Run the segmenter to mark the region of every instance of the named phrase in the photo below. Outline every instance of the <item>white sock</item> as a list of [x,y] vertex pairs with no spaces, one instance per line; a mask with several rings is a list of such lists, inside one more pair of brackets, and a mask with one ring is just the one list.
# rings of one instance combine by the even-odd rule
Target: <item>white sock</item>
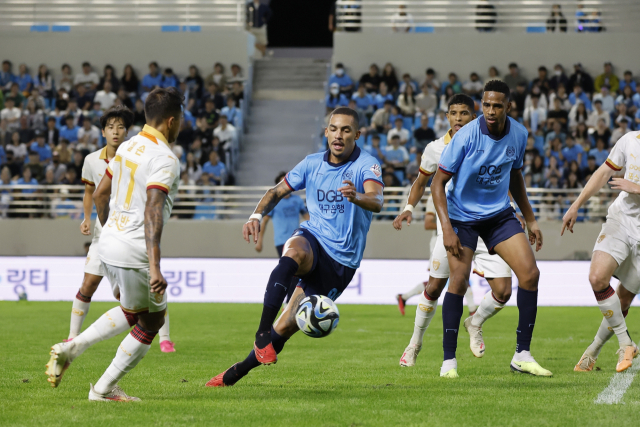
[[599,356],[601,350],[604,345],[610,338],[614,336],[614,333],[606,319],[603,318],[593,342],[591,344],[587,349],[588,353],[595,358]]
[[416,311],[414,329],[410,344],[421,346],[423,341],[423,337],[430,323],[436,312],[438,300],[430,300],[426,298],[423,292],[420,297]]
[[82,333],[71,342],[72,346],[71,354],[72,360],[79,356],[91,346],[99,342],[113,337],[129,329],[130,326],[120,306],[111,309],[104,314]]
[[164,324],[159,331],[159,342],[167,341],[171,341],[170,338],[170,331],[169,318],[168,311],[165,311],[165,322]]
[[70,329],[68,339],[76,338],[80,333],[84,320],[88,314],[91,302],[90,301],[86,302],[78,299],[78,295],[74,298],[73,302],[71,314]]
[[[622,348],[633,344],[633,343],[627,331],[626,323],[622,312],[619,297],[610,286],[606,290],[596,293],[596,297],[598,301],[599,308],[608,324],[611,327],[618,338],[620,347]],[[609,297],[604,297],[610,293],[612,294]]]
[[506,302],[502,303],[496,300],[493,295],[492,291],[488,291],[485,295],[482,300],[480,305],[475,313],[472,318],[471,323],[473,326],[480,327],[490,318],[494,316],[505,306]]
[[475,304],[473,292],[471,286],[468,286],[465,295],[465,299],[467,303],[468,307],[470,313],[474,313],[477,309],[479,307]]
[[94,390],[99,394],[104,395],[112,391],[116,384],[132,369],[139,363],[149,350],[151,342],[156,333],[150,334],[137,326],[129,333],[118,347],[115,357],[103,375],[95,385]]
[[413,288],[408,292],[403,294],[401,294],[401,298],[405,301],[416,295],[418,295],[424,292],[425,288],[425,284],[424,283],[420,283]]

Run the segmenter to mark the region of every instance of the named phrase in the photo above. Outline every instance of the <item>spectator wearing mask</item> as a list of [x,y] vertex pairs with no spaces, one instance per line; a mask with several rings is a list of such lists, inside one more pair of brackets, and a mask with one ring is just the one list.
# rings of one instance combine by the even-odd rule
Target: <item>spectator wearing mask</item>
[[549,80],[549,86],[550,90],[556,92],[560,86],[563,86],[567,91],[569,83],[569,79],[564,72],[563,66],[560,64],[556,64],[554,67],[554,71],[553,75]]
[[610,141],[610,144],[613,145],[622,137],[631,131],[628,126],[628,119],[623,117],[618,123],[619,125],[612,133]]
[[560,4],[553,4],[550,15],[546,22],[546,27],[548,32],[567,32],[567,21],[562,12]]
[[589,152],[589,156],[593,156],[595,159],[596,165],[599,166],[603,164],[607,160],[609,152],[606,148],[607,144],[605,142],[603,138],[599,137],[596,140],[596,148],[594,148]]
[[112,107],[114,103],[118,96],[112,91],[112,85],[110,80],[106,80],[103,85],[103,89],[98,91],[95,96],[92,102],[100,102],[101,108],[103,111],[108,109]]
[[599,120],[604,120],[606,126],[610,128],[611,122],[610,113],[606,112],[602,107],[602,102],[600,99],[596,99],[593,103],[594,109],[591,113],[587,122],[587,126],[591,129],[594,129],[597,125]]
[[[82,123],[82,127],[78,129],[77,136],[79,144],[83,145],[84,147],[97,146],[99,145],[100,129],[96,126],[92,124],[90,119],[85,118]],[[69,140],[70,143],[74,141]]]
[[525,88],[528,86],[528,82],[526,78],[520,74],[520,71],[517,63],[513,62],[509,64],[509,75],[504,76],[503,80],[509,87],[512,92],[516,91],[518,84],[524,84]]
[[600,88],[600,93],[594,94],[593,98],[593,102],[599,99],[602,103],[601,108],[608,113],[611,114],[615,111],[615,105],[616,105],[614,97],[610,93],[609,88],[606,84]]
[[202,169],[203,176],[208,175],[210,181],[212,180],[217,185],[224,185],[226,181],[227,172],[224,164],[220,160],[217,151],[212,151],[209,155],[209,161],[205,163]]
[[12,132],[18,130],[20,126],[20,118],[22,114],[21,110],[15,106],[14,100],[10,98],[5,100],[5,108],[0,111],[0,119],[6,123],[6,128],[8,132]]
[[427,145],[432,142],[436,139],[436,135],[433,129],[429,127],[429,117],[425,114],[421,116],[421,125],[414,130],[414,136],[415,146],[417,154],[422,154]]
[[407,117],[413,117],[416,112],[416,100],[414,94],[414,88],[410,85],[408,83],[405,87],[404,92],[398,96],[397,105],[400,110],[401,114]]
[[346,72],[343,63],[337,63],[335,69],[334,74],[331,75],[329,79],[329,84],[331,88],[336,82],[339,88],[339,92],[349,99],[354,89],[354,84],[350,76]]
[[158,63],[154,61],[149,64],[149,73],[143,77],[141,85],[142,92],[150,92],[157,87],[161,87],[163,78],[159,71]]
[[531,94],[531,105],[525,109],[523,116],[524,124],[530,134],[531,133],[537,134],[540,130],[541,134],[545,123],[547,119],[547,110],[539,105],[539,100],[540,96],[537,94]]
[[592,111],[592,104],[588,96],[583,90],[582,86],[576,83],[573,88],[573,92],[569,96],[569,100],[571,105],[575,105],[579,101],[583,103],[588,111]]
[[468,95],[474,99],[478,100],[481,98],[484,86],[477,73],[472,72],[469,79],[462,85],[462,89],[464,93]]
[[576,84],[580,86],[583,92],[589,94],[593,93],[594,89],[594,84],[593,79],[590,74],[583,70],[581,62],[574,64],[574,73],[570,76],[569,81],[569,88],[575,88]]
[[611,61],[604,64],[604,72],[598,76],[596,78],[594,82],[594,88],[596,92],[600,92],[601,88],[604,86],[608,86],[613,93],[617,93],[619,88],[619,79],[613,72]]
[[391,124],[390,120],[391,114],[391,110],[394,104],[392,100],[386,100],[382,106],[382,108],[378,108],[373,115],[371,121],[371,125],[369,128],[369,130],[380,133],[384,133],[388,132],[391,128]]
[[75,75],[73,84],[75,88],[81,85],[85,87],[88,92],[95,92],[100,81],[99,76],[93,71],[90,63],[85,61],[82,65],[82,72]]
[[335,82],[330,85],[329,94],[326,95],[325,99],[326,113],[328,114],[336,108],[342,106],[346,107],[348,104],[348,100],[346,96],[340,92],[340,88],[339,83]]
[[374,94],[378,92],[380,83],[379,67],[375,63],[370,65],[368,73],[363,74],[360,78],[359,82],[359,86],[364,86],[366,92],[370,94]]
[[70,143],[74,143],[78,141],[78,131],[81,129],[76,125],[74,123],[74,117],[71,115],[67,115],[65,118],[65,125],[60,128],[60,138],[66,138]]
[[410,134],[408,130],[402,127],[403,125],[403,118],[396,118],[394,122],[395,126],[387,133],[387,141],[391,141],[396,135],[399,139],[399,143],[403,146],[407,144],[410,138]]
[[66,174],[67,168],[65,164],[61,161],[60,156],[60,152],[54,151],[52,155],[52,160],[50,164],[46,166],[45,171],[45,175],[49,170],[53,171],[54,177],[54,181],[57,183],[61,181]]

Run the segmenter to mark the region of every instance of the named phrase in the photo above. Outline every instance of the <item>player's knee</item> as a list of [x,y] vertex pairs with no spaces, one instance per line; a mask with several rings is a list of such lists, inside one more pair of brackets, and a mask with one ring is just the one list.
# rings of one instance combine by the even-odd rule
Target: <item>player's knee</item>
[[468,285],[466,278],[462,275],[452,274],[449,279],[449,285],[448,292],[460,295],[465,295]]
[[500,289],[502,290],[497,290],[493,291],[494,296],[501,301],[505,302],[509,301],[512,295],[511,289]]
[[592,268],[589,274],[589,280],[593,290],[599,291],[605,289],[610,283],[610,278],[608,278],[597,269]]
[[85,277],[83,280],[80,290],[81,294],[90,297],[95,293],[98,287],[100,282],[98,280],[97,284],[96,281],[89,277]]
[[300,265],[305,261],[308,254],[308,251],[304,249],[306,248],[290,246],[282,255],[291,258]]

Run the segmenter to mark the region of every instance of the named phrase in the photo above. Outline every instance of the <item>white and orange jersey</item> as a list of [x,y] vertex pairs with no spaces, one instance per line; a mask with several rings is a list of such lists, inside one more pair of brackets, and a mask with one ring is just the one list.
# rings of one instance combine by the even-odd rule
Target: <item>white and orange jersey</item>
[[452,138],[451,133],[451,129],[444,134],[444,136],[428,144],[425,148],[423,153],[419,170],[420,173],[429,177],[437,171],[439,161],[442,153],[446,145],[448,145]]
[[[609,155],[606,164],[615,171],[621,171],[625,169],[623,178],[636,184],[640,184],[640,131],[634,131],[626,134],[616,142]],[[640,242],[640,195],[628,193],[622,190],[617,198],[609,207],[607,218],[611,218],[621,223],[633,239]]]
[[[91,153],[85,157],[85,158],[82,170],[82,182],[87,185],[91,186],[95,188],[99,183],[104,175],[108,165],[109,161],[107,158],[107,148],[105,147],[101,149]],[[95,221],[94,232],[92,242],[97,242],[101,233],[102,227],[99,221]]]
[[141,132],[120,146],[105,172],[112,180],[109,218],[103,229],[100,239],[99,255],[102,261],[110,265],[126,268],[144,268],[149,266],[145,237],[144,220],[148,189],[158,189],[168,194],[163,210],[163,218],[165,222],[169,219],[179,184],[180,164],[163,135],[152,127],[146,125]]

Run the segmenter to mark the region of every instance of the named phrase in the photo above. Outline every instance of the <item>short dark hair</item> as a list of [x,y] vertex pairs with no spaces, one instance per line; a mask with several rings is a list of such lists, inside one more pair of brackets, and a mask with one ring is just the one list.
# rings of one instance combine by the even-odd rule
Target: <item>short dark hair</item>
[[184,100],[184,95],[175,88],[173,86],[168,88],[157,88],[150,92],[145,102],[144,110],[147,123],[153,123],[173,117],[178,118],[182,112],[182,107]]
[[498,92],[504,94],[507,101],[510,100],[510,90],[508,86],[505,82],[498,80],[490,80],[485,84],[484,88],[484,92]]
[[72,120],[74,120],[74,116],[70,114],[65,116],[65,121]]
[[287,173],[284,171],[282,171],[278,173],[275,179],[275,183],[276,185],[279,184],[286,175]]
[[91,64],[88,62],[86,61],[82,63],[82,67],[91,67]]
[[513,62],[511,62],[508,66],[508,68],[518,68],[518,67],[517,63]]
[[594,155],[588,155],[587,160],[593,160],[595,161],[596,159]]
[[157,68],[159,67],[157,62],[155,61],[153,61],[149,63],[149,68],[152,64],[153,65]]
[[355,124],[355,130],[357,131],[359,128],[359,120],[358,113],[354,110],[348,107],[338,107],[332,111],[331,116],[338,115],[346,115],[351,116]]
[[538,69],[538,71],[543,71],[547,72],[548,71],[546,67],[547,66],[542,65],[544,66],[540,66]]
[[624,75],[632,75],[632,72],[630,70],[626,70],[623,74]]
[[468,106],[472,114],[475,110],[475,104],[472,98],[465,94],[460,93],[453,96],[452,96],[448,103],[448,108],[449,110],[452,105],[455,105],[462,104]]
[[390,105],[395,106],[396,104],[392,101],[390,100],[386,100],[384,103],[384,105]]
[[435,74],[435,72],[432,68],[428,68],[426,71],[426,74]]
[[104,130],[108,124],[111,119],[119,119],[127,130],[132,126],[134,119],[134,113],[130,109],[123,105],[117,105],[108,109],[100,118],[100,125],[102,130]]

